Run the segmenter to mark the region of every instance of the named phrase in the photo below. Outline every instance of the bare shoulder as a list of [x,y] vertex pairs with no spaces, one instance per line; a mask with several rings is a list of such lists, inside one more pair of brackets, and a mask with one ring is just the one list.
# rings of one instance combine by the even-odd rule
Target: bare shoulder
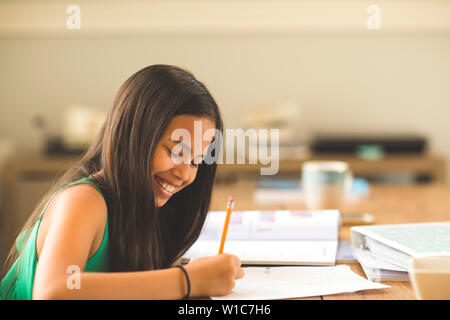
[[37,251],[39,256],[45,241],[47,234],[54,222],[59,226],[70,226],[80,228],[86,237],[91,239],[91,252],[95,251],[102,239],[107,218],[107,207],[103,197],[93,185],[88,183],[84,183],[68,187],[58,192],[49,204],[44,214],[38,231],[37,240]]
[[76,215],[75,219],[86,221],[93,223],[101,229],[105,225],[107,217],[107,207],[103,197],[93,185],[88,183],[84,183],[68,187],[61,191],[55,200],[55,209],[67,215]]

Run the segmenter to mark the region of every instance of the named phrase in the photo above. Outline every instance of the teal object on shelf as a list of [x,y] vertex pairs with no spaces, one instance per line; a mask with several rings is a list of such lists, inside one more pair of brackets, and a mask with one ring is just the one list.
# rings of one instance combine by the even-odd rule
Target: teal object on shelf
[[380,145],[361,145],[357,147],[356,153],[358,157],[363,159],[370,160],[377,160],[383,158],[385,154],[383,147]]

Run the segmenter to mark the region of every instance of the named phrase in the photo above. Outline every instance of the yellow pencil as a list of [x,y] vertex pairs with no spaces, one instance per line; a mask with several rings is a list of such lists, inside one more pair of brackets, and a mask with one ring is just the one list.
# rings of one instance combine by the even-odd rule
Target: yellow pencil
[[222,254],[223,252],[224,246],[228,228],[231,212],[234,206],[234,201],[233,197],[230,196],[228,199],[227,206],[227,210],[226,217],[225,221],[219,250],[219,254]]

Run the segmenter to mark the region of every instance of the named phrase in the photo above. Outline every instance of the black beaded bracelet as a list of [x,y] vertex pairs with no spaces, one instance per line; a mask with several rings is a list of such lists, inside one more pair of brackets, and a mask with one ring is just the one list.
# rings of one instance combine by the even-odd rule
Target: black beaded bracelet
[[176,267],[181,269],[183,272],[185,276],[187,284],[187,293],[185,297],[182,299],[188,299],[190,295],[190,290],[191,290],[190,286],[190,282],[189,277],[187,272],[183,266],[179,265],[180,266],[176,266]]

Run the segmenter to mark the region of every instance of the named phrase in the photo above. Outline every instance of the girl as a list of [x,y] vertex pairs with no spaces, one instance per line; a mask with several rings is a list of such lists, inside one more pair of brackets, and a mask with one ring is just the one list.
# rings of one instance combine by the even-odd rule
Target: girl
[[[225,254],[196,260],[183,267],[172,267],[198,237],[208,212],[217,163],[209,164],[201,160],[205,155],[190,154],[191,163],[172,161],[177,157],[185,157],[184,150],[177,154],[173,153],[176,142],[171,140],[171,133],[177,129],[186,129],[194,139],[194,121],[201,121],[203,132],[210,129],[222,130],[223,125],[217,105],[205,86],[190,73],[177,67],[165,65],[153,65],[136,72],[120,88],[113,105],[97,138],[80,161],[65,173],[37,207],[22,231],[10,253],[8,272],[0,284],[0,298],[5,299],[168,299],[228,294],[234,286],[234,280],[243,277],[239,259],[233,255]],[[202,151],[211,147],[213,141],[203,141]]]

